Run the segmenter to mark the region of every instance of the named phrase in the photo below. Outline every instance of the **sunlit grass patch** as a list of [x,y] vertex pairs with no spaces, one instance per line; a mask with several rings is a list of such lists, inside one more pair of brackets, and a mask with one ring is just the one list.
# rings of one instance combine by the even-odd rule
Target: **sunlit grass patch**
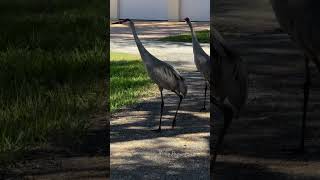
[[[171,36],[166,37],[158,39],[161,41],[180,42],[192,42],[192,38],[191,33],[185,33],[183,34]],[[208,30],[204,30],[202,31],[196,31],[196,34],[198,39],[200,43],[209,43],[210,41],[210,31]]]
[[140,98],[147,97],[153,96],[157,93],[155,84],[153,84],[148,76],[139,56],[122,53],[115,53],[111,52],[110,59],[111,59],[110,70],[110,96],[111,112],[115,111],[123,106],[133,104],[139,102]]

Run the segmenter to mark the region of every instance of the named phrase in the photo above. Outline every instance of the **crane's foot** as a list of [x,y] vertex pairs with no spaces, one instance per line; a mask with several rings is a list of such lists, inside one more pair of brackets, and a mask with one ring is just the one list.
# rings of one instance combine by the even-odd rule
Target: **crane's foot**
[[172,129],[174,129],[176,125],[176,120],[174,118],[172,125]]

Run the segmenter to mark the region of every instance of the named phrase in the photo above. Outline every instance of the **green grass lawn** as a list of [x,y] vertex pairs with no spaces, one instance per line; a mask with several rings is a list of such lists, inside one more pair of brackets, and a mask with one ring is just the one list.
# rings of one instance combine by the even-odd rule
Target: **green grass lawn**
[[[184,34],[178,35],[165,37],[163,38],[158,39],[161,41],[180,42],[192,42],[192,40],[191,33],[186,33]],[[210,41],[209,37],[210,31],[208,30],[205,30],[201,31],[196,31],[196,34],[198,39],[200,43],[209,43]]]
[[117,53],[111,52],[110,57],[111,61],[110,66],[110,85],[111,83],[110,92],[110,103],[111,113],[123,106],[133,104],[138,102],[143,97],[153,96],[158,92],[156,87],[151,81],[146,72],[139,56],[129,54],[121,53]]
[[22,0],[5,0],[0,2],[0,126],[0,162],[14,161],[27,151],[49,143],[59,146],[70,146],[81,142],[82,138],[90,124],[90,116],[100,111],[105,110],[106,98],[105,88],[107,63],[106,59],[105,38],[106,31],[104,15],[106,11],[104,2],[96,0],[53,0],[49,1],[37,0],[26,1]]

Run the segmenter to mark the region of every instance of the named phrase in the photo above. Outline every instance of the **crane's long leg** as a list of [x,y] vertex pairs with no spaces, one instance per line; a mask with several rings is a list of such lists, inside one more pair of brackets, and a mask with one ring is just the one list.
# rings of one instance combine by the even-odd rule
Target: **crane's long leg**
[[160,88],[159,88],[161,95],[161,106],[160,115],[159,128],[155,130],[152,131],[160,132],[161,131],[161,127],[162,117],[164,104],[163,95],[162,91],[164,90]]
[[172,123],[172,128],[174,128],[176,123],[176,118],[178,111],[180,107],[181,102],[183,98],[181,95],[177,95],[179,96],[179,101],[176,111],[175,116]]
[[310,72],[309,61],[308,57],[306,57],[305,62],[305,75],[304,92],[304,97],[303,114],[302,123],[301,132],[300,149],[298,149],[302,152],[304,151],[305,141],[305,137],[306,121],[308,105],[309,96],[310,82]]
[[205,83],[205,87],[204,100],[204,105],[202,109],[199,111],[205,111],[206,109],[206,98],[207,86],[207,82]]
[[161,131],[161,125],[163,110],[164,104],[163,95],[162,90],[163,92],[162,88],[160,91],[161,95],[161,103],[160,118],[158,131]]
[[211,167],[213,171],[214,169],[214,168],[218,151],[219,151],[225,136],[227,132],[227,130],[230,126],[233,118],[233,112],[231,108],[227,106],[223,105],[222,105],[216,101],[213,103],[223,110],[224,118],[224,122],[223,127],[221,131],[218,136],[218,138],[213,154],[212,162],[211,163]]

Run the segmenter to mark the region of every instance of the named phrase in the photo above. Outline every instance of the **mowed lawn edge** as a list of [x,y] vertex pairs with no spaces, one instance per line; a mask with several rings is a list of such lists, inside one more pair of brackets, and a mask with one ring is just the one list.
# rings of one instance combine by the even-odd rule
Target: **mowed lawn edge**
[[115,112],[121,108],[126,106],[141,102],[142,98],[152,97],[156,96],[158,92],[157,87],[149,78],[142,62],[140,56],[126,53],[115,52],[111,52],[110,55],[110,105],[111,113]]
[[[191,32],[189,33],[184,33],[182,34],[169,36],[158,39],[159,41],[176,42],[192,42],[192,39]],[[210,38],[209,37],[210,31],[208,30],[203,30],[201,31],[196,31],[196,34],[198,39],[200,43],[208,43],[210,42]]]

